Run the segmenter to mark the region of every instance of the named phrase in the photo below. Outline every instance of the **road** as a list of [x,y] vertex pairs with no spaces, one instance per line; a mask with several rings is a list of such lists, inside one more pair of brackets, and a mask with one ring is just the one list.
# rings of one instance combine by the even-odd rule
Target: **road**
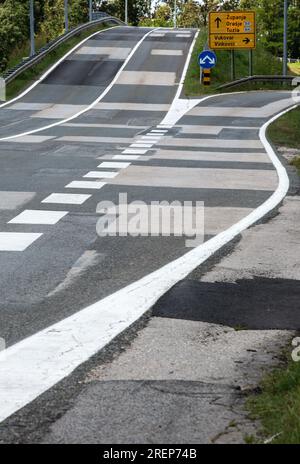
[[[156,291],[145,284],[144,303],[147,308],[163,293],[197,265],[197,257],[187,258],[186,236],[99,237],[95,229],[100,216],[96,209],[99,202],[108,201],[118,205],[119,193],[127,193],[128,203],[137,200],[149,204],[154,201],[204,202],[204,244],[241,222],[272,198],[278,187],[278,175],[259,133],[260,128],[273,116],[293,104],[290,93],[277,91],[220,95],[204,101],[183,99],[180,84],[196,30],[181,31],[118,27],[100,33],[86,42],[65,60],[46,78],[20,99],[0,109],[0,219],[1,223],[0,242],[0,335],[11,349],[11,357],[0,365],[6,379],[1,381],[2,421],[55,384],[143,314],[143,305],[127,314],[126,299],[122,291],[161,268],[182,258],[186,263],[181,275],[178,271]],[[59,332],[62,353],[74,348],[63,342],[69,329],[65,323],[81,329],[79,344],[84,354],[75,354],[64,363],[64,358],[48,339],[50,333]],[[100,303],[105,309],[93,321],[86,317],[85,309]],[[92,336],[99,328],[99,343],[95,345],[83,342],[88,333]],[[21,367],[24,362],[26,375],[18,379],[17,369],[9,369],[12,365]],[[40,388],[38,373],[47,358]],[[114,307],[110,314],[110,296],[116,296]],[[62,361],[55,374],[56,355]],[[78,332],[70,330],[69,337],[76,339]],[[9,392],[14,381],[19,385]],[[46,365],[51,356],[53,365]],[[136,285],[142,291],[144,283]]]

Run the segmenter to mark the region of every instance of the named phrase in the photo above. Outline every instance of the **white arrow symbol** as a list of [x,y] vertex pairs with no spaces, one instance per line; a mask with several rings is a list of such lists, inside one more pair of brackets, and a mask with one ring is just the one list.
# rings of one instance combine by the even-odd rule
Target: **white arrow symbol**
[[206,57],[200,60],[200,64],[205,64],[207,60],[208,60],[210,64],[215,64],[215,59],[213,58],[211,58],[207,55]]

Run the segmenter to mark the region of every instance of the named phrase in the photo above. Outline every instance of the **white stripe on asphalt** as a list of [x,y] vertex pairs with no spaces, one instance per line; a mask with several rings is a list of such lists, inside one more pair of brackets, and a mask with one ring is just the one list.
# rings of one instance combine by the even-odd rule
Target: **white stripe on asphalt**
[[124,103],[118,103],[102,102],[95,105],[95,109],[104,110],[109,110],[140,111],[148,112],[149,111],[161,112],[165,112],[169,110],[171,104],[162,104],[132,103],[128,102]]
[[[43,235],[42,233],[27,233],[5,232],[0,232],[0,251],[23,251],[27,249],[30,245]],[[2,398],[0,393],[0,404]],[[0,381],[0,390],[1,388],[1,379]],[[1,412],[0,415],[1,417]]]
[[129,149],[131,148],[125,150],[124,149],[123,154],[142,155],[146,154],[148,150],[134,149]]
[[[108,56],[109,59],[112,59],[125,60],[129,54],[131,50],[131,48],[115,47],[111,47],[91,46],[85,46],[81,48],[74,54],[77,55],[104,55]],[[96,42],[95,46],[96,45],[99,45],[99,41],[90,41],[92,42]],[[76,59],[75,55],[73,59]]]
[[89,172],[82,177],[87,178],[106,178],[110,179],[116,177],[118,174],[118,172],[106,171],[91,171]]
[[155,55],[162,56],[182,56],[183,54],[183,50],[169,49],[152,49],[151,51],[151,55],[157,56]]
[[65,186],[65,188],[78,189],[101,189],[104,185],[105,187],[106,183],[98,181],[72,181],[72,182]]
[[98,168],[109,168],[124,169],[131,165],[129,164],[131,163],[121,162],[102,162],[99,166],[98,164]]
[[131,148],[149,148],[153,147],[154,144],[153,143],[147,144],[149,143],[135,143],[130,145]]
[[123,154],[119,155],[115,155],[111,158],[113,159],[120,160],[127,160],[132,161],[137,160],[141,158],[141,156],[135,155],[126,155]]
[[172,86],[175,84],[176,76],[175,72],[136,71],[123,71],[117,81],[117,85],[134,85],[157,86]]
[[85,194],[68,194],[56,193],[52,193],[42,201],[42,203],[59,204],[68,204],[81,205],[91,197],[91,195]]
[[65,216],[69,213],[66,211],[59,211],[37,210],[25,210],[7,223],[10,224],[28,224],[49,225],[54,225]]
[[133,141],[133,138],[111,137],[107,137],[87,136],[64,136],[57,139],[56,140],[60,142],[71,142],[92,143],[107,143],[111,144],[116,143],[120,143],[118,144],[125,143],[123,144],[129,143]]

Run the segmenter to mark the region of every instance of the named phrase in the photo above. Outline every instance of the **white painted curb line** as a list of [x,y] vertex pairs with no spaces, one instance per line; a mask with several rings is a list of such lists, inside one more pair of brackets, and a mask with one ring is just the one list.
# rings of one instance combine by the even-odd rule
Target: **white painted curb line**
[[243,231],[257,222],[278,205],[283,199],[288,191],[289,185],[289,180],[285,169],[280,162],[266,136],[266,130],[271,123],[284,114],[297,106],[292,107],[274,117],[260,129],[260,138],[265,147],[268,154],[278,173],[279,181],[277,189],[269,199],[249,215],[228,229],[174,261],[147,276],[90,306],[20,342],[0,353],[0,421],[2,421],[32,401],[72,372],[77,367],[99,351],[115,337],[127,328],[146,312],[167,291]]

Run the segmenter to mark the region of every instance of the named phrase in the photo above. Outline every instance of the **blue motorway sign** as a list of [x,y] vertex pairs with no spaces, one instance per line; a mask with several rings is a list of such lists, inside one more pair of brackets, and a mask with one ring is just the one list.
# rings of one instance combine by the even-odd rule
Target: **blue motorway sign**
[[202,52],[201,52],[198,57],[198,65],[204,69],[210,69],[216,66],[217,62],[217,57],[215,53],[212,51],[206,50]]

